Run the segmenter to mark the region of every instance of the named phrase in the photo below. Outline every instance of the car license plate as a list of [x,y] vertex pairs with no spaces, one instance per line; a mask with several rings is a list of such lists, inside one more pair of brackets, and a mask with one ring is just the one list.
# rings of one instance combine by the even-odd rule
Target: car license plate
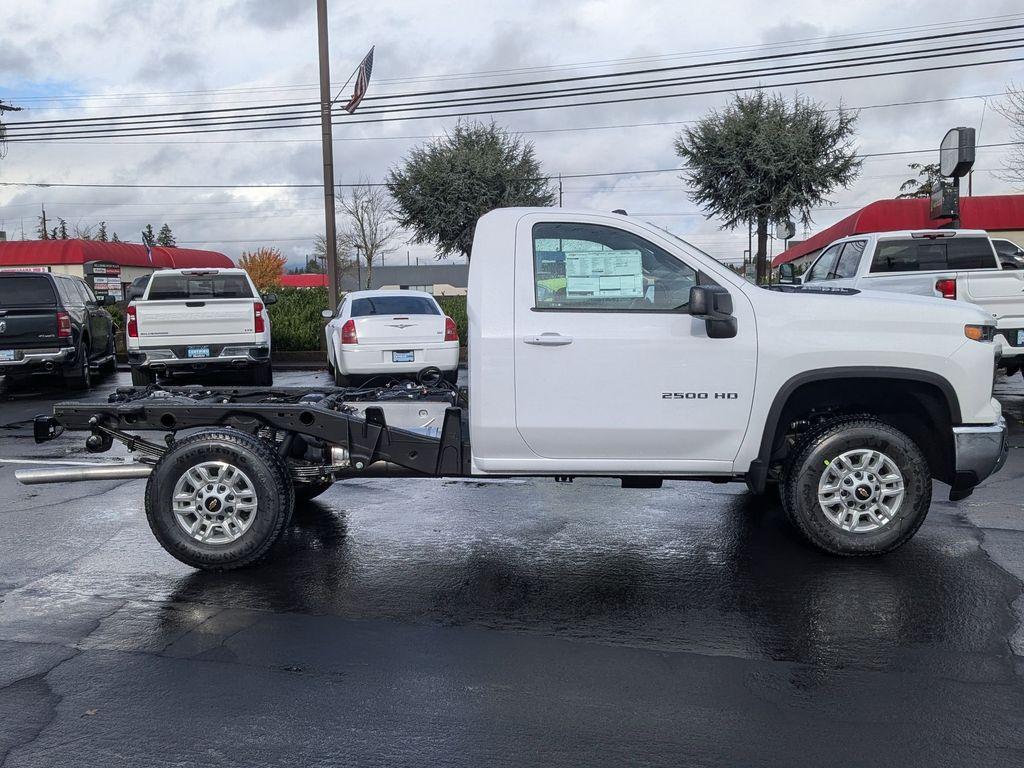
[[413,351],[392,351],[392,361],[395,363],[405,363],[414,362],[415,356]]
[[206,358],[210,357],[210,350],[209,346],[189,346],[186,350],[187,357],[191,359],[196,358]]
[[1016,345],[1019,346],[1024,346],[1024,329],[1019,329],[1021,330],[1017,330],[1017,334]]
[[16,359],[15,354],[15,350],[0,350],[0,361],[13,361]]

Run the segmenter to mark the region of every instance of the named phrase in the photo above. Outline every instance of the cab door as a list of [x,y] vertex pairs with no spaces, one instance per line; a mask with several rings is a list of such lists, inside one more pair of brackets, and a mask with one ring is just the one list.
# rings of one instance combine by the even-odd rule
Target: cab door
[[653,232],[616,218],[566,221],[547,220],[540,214],[523,218],[517,230],[514,345],[516,427],[529,449],[541,459],[569,460],[616,461],[614,466],[637,471],[668,467],[662,462],[676,462],[681,471],[722,470],[734,459],[748,425],[756,366],[756,329],[750,304],[738,286],[721,283],[731,294],[739,331],[733,339],[708,338],[705,322],[688,314],[689,291],[696,283],[713,281],[700,273],[700,263]]

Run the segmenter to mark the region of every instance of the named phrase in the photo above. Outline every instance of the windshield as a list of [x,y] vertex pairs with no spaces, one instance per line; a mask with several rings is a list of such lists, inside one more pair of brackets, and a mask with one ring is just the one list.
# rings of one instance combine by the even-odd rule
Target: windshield
[[440,311],[434,302],[428,298],[416,296],[404,296],[390,295],[358,298],[353,301],[352,306],[351,317],[358,317],[376,315],[439,315]]

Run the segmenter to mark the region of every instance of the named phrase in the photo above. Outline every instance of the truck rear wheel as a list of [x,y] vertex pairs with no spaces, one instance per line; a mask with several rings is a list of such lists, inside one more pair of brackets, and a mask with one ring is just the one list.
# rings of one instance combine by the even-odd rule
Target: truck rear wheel
[[156,465],[147,483],[145,506],[150,528],[164,549],[178,560],[196,568],[226,570],[253,564],[264,557],[289,523],[294,508],[294,491],[286,466],[270,445],[246,433],[230,429],[199,432],[173,444]]
[[812,544],[830,553],[849,556],[882,554],[899,548],[914,535],[923,522],[930,508],[932,487],[930,467],[921,450],[911,438],[888,424],[869,417],[843,417],[829,422],[807,436],[797,449],[786,470],[782,486],[784,506],[791,521]]
[[149,370],[138,367],[131,367],[131,377],[132,385],[136,387],[148,387],[156,382],[156,375]]
[[253,386],[267,387],[272,386],[273,382],[272,362],[267,362],[257,366],[254,370],[253,381]]
[[66,382],[69,387],[76,390],[87,390],[91,388],[92,384],[92,379],[89,361],[89,356],[90,352],[87,344],[84,340],[80,342],[75,354],[75,362],[71,370],[70,374],[66,376]]

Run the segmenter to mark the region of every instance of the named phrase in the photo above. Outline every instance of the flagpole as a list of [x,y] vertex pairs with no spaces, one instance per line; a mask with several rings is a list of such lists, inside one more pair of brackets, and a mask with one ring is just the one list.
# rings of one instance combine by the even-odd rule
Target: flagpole
[[337,238],[333,160],[332,115],[332,105],[330,79],[327,0],[317,0],[318,43],[322,139],[323,173],[325,216],[325,253],[327,261],[328,289],[328,309],[335,311],[338,304],[337,266]]

